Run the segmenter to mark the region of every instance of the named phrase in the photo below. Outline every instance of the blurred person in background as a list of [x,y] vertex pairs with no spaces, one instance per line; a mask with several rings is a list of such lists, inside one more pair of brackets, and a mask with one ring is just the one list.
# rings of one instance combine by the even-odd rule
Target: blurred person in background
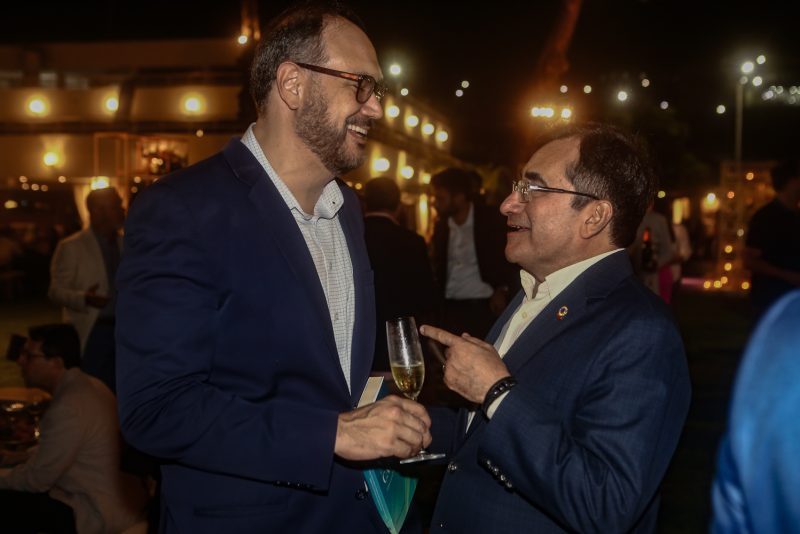
[[125,214],[120,195],[114,187],[91,191],[85,200],[90,220],[89,227],[70,236],[59,242],[52,257],[49,296],[52,301],[62,306],[64,321],[74,325],[81,339],[82,353],[81,369],[102,380],[111,390],[115,392],[115,341],[114,337],[116,296],[115,277],[120,260],[122,245],[122,230]]
[[39,442],[25,462],[12,468],[0,469],[0,530],[17,533],[74,532],[81,534],[118,533],[143,519],[147,498],[145,487],[139,478],[120,472],[121,447],[116,401],[111,391],[100,381],[80,371],[80,342],[74,327],[68,323],[30,327],[28,339],[17,361],[27,386],[40,388],[52,395],[52,400],[41,420]]
[[767,204],[756,211],[749,222],[743,257],[745,267],[752,273],[752,283],[750,293],[751,307],[755,317],[760,317],[768,307],[784,294],[800,285],[800,194],[800,168],[797,158],[781,162],[772,169],[772,181],[775,192],[775,198]]
[[508,303],[509,294],[519,287],[517,269],[505,259],[503,252],[506,228],[502,217],[497,210],[474,199],[481,179],[477,173],[456,168],[449,168],[432,176],[433,202],[437,215],[432,240],[432,253],[435,278],[444,301],[443,323],[448,331],[467,332],[476,337],[484,337],[493,323]]
[[385,322],[396,317],[415,316],[417,324],[435,322],[437,295],[425,242],[421,236],[399,224],[398,219],[401,210],[400,191],[396,183],[391,178],[382,177],[369,180],[364,187],[365,219],[365,240],[374,276],[377,323],[373,371],[386,372],[390,371],[386,339]]
[[712,491],[713,516],[711,534],[790,534],[800,532],[800,507],[797,502],[800,491],[800,425],[796,422],[800,408],[800,330],[800,291],[795,290],[778,301],[764,316],[747,346],[734,386],[727,433],[722,439],[717,460],[717,469]]

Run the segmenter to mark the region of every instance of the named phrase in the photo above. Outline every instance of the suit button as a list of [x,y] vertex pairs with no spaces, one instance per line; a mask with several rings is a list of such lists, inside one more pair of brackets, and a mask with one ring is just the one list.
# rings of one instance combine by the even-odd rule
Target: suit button
[[363,489],[358,489],[355,494],[355,498],[358,500],[364,500],[366,497],[367,492]]
[[448,464],[447,468],[448,472],[453,473],[457,471],[458,469],[458,465],[456,462],[452,461]]
[[498,475],[500,471],[498,467],[497,468],[496,466],[491,469],[492,473],[496,476]]

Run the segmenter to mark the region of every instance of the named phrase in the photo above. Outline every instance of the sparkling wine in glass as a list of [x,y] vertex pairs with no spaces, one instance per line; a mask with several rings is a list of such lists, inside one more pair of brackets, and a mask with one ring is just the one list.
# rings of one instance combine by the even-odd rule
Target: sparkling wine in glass
[[[393,376],[398,389],[408,398],[415,400],[421,391],[424,381],[425,371],[424,360],[418,336],[417,328],[413,317],[400,317],[386,322],[386,327],[389,361]],[[401,460],[401,464],[444,458],[444,454],[427,452],[423,448],[417,456]]]

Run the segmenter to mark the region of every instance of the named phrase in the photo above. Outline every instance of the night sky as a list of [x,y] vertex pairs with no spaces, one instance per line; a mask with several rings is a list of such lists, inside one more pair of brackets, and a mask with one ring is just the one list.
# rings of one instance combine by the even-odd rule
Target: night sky
[[[768,63],[758,67],[765,83],[753,92],[744,112],[744,159],[774,159],[798,154],[800,106],[762,102],[760,96],[770,85],[800,85],[800,47],[797,40],[800,2],[718,2],[671,0],[585,0],[569,53],[570,70],[562,81],[570,87],[567,97],[554,96],[575,101],[576,113],[581,118],[611,119],[624,123],[657,142],[665,136],[716,172],[719,160],[732,157],[734,133],[734,89],[741,62],[764,52]],[[454,150],[465,161],[517,164],[534,126],[528,110],[537,103],[524,99],[540,52],[561,4],[557,0],[536,1],[448,2],[435,0],[394,2],[355,0],[349,2],[363,18],[388,77],[388,65],[394,60],[404,65],[403,81],[415,97],[425,100],[452,118]],[[238,36],[240,4],[234,0],[213,2],[136,0],[61,2],[47,1],[5,4],[0,22],[0,43],[56,41]],[[288,1],[260,1],[260,18],[265,21],[286,6]],[[613,97],[623,87],[632,93],[624,108]],[[453,94],[465,78],[471,84],[461,99]],[[581,89],[587,83],[594,87],[591,95],[585,96]],[[727,113],[717,116],[716,105],[725,104]],[[649,88],[641,88],[642,75],[651,81]],[[665,113],[658,106],[663,99],[670,103]]]

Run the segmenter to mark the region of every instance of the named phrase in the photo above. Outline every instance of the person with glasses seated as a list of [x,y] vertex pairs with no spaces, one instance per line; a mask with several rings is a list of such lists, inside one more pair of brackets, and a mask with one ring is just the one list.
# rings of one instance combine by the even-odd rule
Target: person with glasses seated
[[112,393],[105,384],[80,370],[80,341],[76,330],[71,324],[53,324],[33,327],[17,361],[28,386],[41,388],[52,395],[52,400],[40,423],[40,442],[25,462],[13,468],[0,470],[0,531],[17,533],[58,533],[77,532],[81,534],[120,532],[143,520],[148,497],[145,486],[139,478],[120,471],[121,446],[116,402]]
[[250,85],[259,116],[244,134],[209,159],[165,177],[139,194],[126,224],[125,253],[118,273],[118,391],[123,434],[132,447],[161,460],[161,532],[221,533],[302,532],[387,532],[356,461],[414,455],[430,441],[428,414],[420,404],[393,395],[356,410],[373,362],[375,331],[374,281],[364,240],[364,224],[358,197],[338,177],[364,163],[373,126],[383,115],[380,99],[386,92],[375,49],[353,13],[337,3],[302,3],[274,18],[255,51]]
[[451,454],[431,524],[431,533],[540,532],[655,532],[658,506],[658,489],[677,444],[689,406],[690,384],[682,339],[664,303],[637,280],[625,249],[635,238],[637,227],[656,191],[655,178],[637,144],[630,137],[609,125],[589,124],[553,131],[531,157],[500,209],[507,219],[506,259],[519,265],[522,287],[484,340],[423,325],[420,333],[445,345],[444,382],[474,405],[455,414],[441,408],[429,407],[434,439],[430,449]]

